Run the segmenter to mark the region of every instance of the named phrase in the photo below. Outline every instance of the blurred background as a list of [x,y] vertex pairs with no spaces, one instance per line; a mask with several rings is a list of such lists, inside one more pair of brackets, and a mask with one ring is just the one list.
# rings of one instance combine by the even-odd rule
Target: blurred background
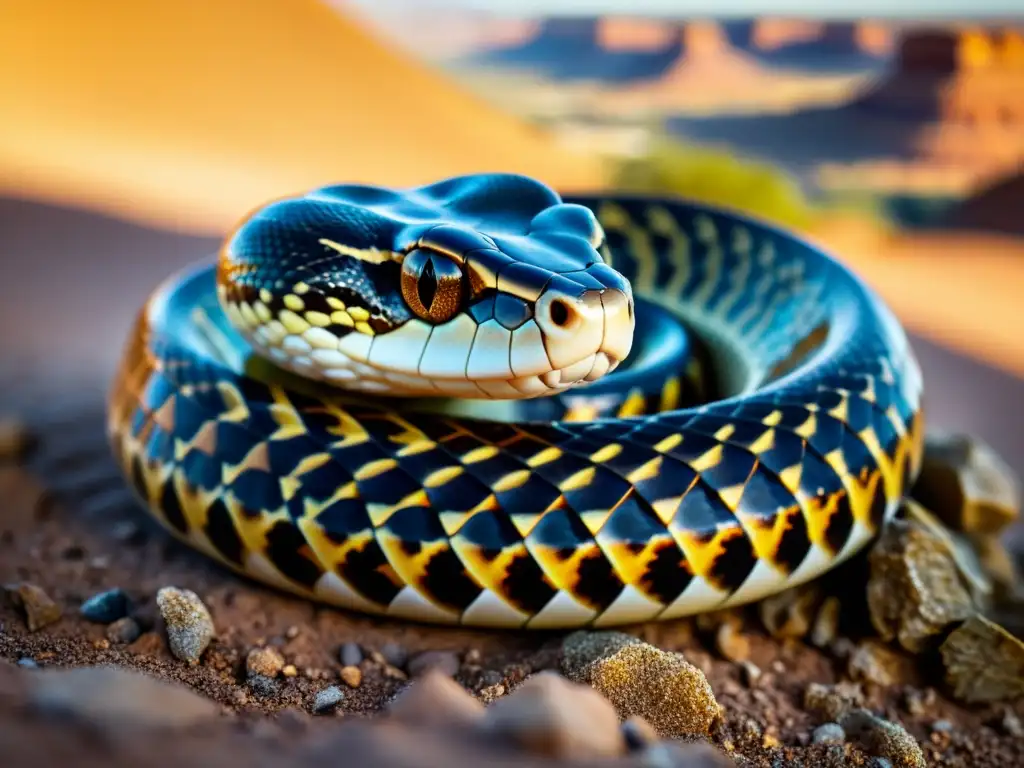
[[876,287],[908,327],[924,367],[931,424],[974,432],[996,445],[1019,471],[1024,469],[1024,325],[1020,303],[1024,280],[1024,16],[998,0],[917,4],[908,0],[831,2],[828,19],[816,15],[826,4],[733,0],[710,3],[645,0],[90,0],[0,0],[0,352],[3,409],[33,412],[59,401],[69,414],[81,402],[100,402],[132,316],[155,283],[185,264],[210,256],[232,223],[265,200],[336,180],[406,185],[474,171],[517,171],[535,176],[565,191],[628,189],[681,194],[758,213],[820,242]]

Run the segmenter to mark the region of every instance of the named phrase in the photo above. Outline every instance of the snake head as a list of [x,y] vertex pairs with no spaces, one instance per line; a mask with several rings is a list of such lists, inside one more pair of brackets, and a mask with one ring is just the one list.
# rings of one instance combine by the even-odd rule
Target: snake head
[[300,374],[352,389],[393,395],[515,399],[548,394],[607,375],[630,353],[634,327],[634,301],[628,281],[603,261],[604,232],[590,208],[562,202],[557,193],[539,182],[515,174],[486,174],[456,178],[404,191],[356,184],[326,187],[261,208],[238,227],[221,250],[218,274],[219,295],[228,317],[259,353]]

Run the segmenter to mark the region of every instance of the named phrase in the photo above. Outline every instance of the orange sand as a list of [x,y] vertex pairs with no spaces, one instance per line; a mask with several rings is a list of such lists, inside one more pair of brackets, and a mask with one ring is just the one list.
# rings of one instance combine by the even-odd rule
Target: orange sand
[[325,3],[307,0],[6,0],[0,6],[0,192],[80,204],[173,227],[219,232],[264,200],[335,180],[407,185],[464,173],[501,170],[528,173],[560,187],[591,188],[601,183],[603,170],[593,158],[572,155],[540,131],[457,87],[441,74],[372,37]]

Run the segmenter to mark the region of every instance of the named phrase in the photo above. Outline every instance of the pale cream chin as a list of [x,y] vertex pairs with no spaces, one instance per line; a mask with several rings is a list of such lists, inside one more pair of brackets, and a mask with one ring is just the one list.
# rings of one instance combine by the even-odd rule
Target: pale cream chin
[[[512,400],[546,396],[598,379],[614,370],[629,351],[632,335],[632,318],[627,329],[598,322],[596,332],[559,339],[545,338],[533,319],[510,331],[492,319],[478,326],[470,317],[462,315],[448,323],[436,327],[414,319],[394,331],[374,336],[355,332],[339,338],[320,328],[311,327],[294,334],[277,322],[239,329],[259,355],[296,374],[353,392],[406,397],[449,397],[490,400]],[[580,356],[580,346],[594,350]],[[552,365],[553,358],[563,363],[559,368]]]

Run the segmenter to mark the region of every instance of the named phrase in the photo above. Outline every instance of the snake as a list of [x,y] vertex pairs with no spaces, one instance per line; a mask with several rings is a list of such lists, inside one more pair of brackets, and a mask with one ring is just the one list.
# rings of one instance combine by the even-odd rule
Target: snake
[[154,287],[135,316],[108,398],[107,436],[126,484],[171,536],[257,583],[339,609],[415,622],[527,630],[614,626],[683,617],[758,601],[818,578],[867,547],[894,516],[921,467],[924,423],[922,375],[907,334],[885,302],[847,265],[801,235],[746,213],[673,195],[622,191],[564,195],[540,180],[512,173],[480,173],[406,187],[335,183],[272,200],[243,217],[216,251]]

